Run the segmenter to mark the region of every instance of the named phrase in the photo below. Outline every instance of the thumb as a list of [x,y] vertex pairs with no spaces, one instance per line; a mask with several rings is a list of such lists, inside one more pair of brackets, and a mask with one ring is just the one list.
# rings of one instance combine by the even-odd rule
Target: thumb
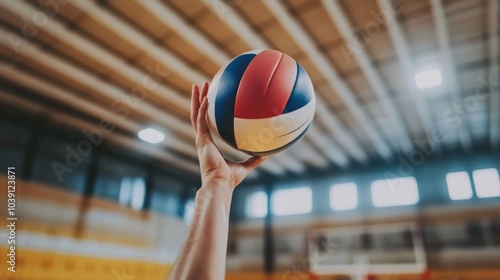
[[240,163],[244,168],[247,173],[247,174],[257,167],[267,159],[267,157],[259,156],[254,156],[252,157],[241,163]]

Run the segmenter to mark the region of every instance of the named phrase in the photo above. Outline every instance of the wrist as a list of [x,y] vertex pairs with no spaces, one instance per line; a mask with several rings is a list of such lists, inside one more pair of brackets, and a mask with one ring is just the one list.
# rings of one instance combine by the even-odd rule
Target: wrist
[[229,181],[230,180],[207,180],[202,183],[202,184],[201,188],[197,192],[199,195],[208,196],[222,195],[227,194],[232,195],[233,189],[234,189],[231,185]]
[[234,189],[233,183],[230,177],[226,176],[213,176],[209,175],[202,178],[202,187],[211,188],[225,188]]

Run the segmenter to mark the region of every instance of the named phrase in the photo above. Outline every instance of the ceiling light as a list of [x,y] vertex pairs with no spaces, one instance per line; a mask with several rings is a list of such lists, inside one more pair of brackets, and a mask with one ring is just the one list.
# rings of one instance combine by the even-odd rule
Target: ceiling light
[[138,132],[138,137],[143,140],[147,142],[155,144],[158,143],[162,142],[165,138],[165,137],[164,133],[152,128],[147,128]]
[[415,76],[415,81],[417,86],[422,89],[434,87],[440,85],[442,82],[442,78],[441,71],[438,69],[430,69],[418,72]]

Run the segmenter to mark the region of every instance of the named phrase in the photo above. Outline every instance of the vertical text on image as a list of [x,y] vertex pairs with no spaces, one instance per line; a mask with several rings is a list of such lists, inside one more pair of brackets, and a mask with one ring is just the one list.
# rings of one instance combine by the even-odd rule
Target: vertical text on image
[[11,246],[9,246],[7,256],[8,270],[15,273],[16,263],[16,223],[17,219],[16,214],[16,180],[15,167],[8,167],[7,174],[7,206],[8,214],[7,219],[8,237],[7,244]]

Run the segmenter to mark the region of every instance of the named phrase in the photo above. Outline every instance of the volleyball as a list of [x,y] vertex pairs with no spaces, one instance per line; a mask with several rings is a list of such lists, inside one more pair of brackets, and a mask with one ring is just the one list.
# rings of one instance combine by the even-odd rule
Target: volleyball
[[233,59],[215,75],[211,82],[207,95],[208,101],[208,121],[211,132],[233,148],[252,155],[271,155],[284,150],[298,141],[304,136],[312,122],[315,110],[315,95],[311,79],[303,67],[292,58],[284,53],[274,50],[256,50],[239,55]]

